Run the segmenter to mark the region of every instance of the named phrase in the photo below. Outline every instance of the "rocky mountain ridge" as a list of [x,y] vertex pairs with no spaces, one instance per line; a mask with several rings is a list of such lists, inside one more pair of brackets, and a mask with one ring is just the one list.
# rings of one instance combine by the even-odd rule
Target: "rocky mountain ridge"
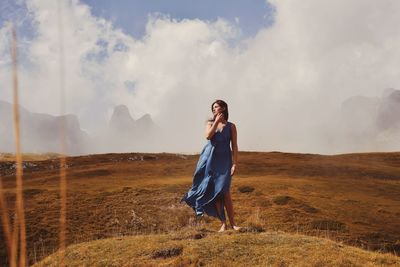
[[[20,106],[21,140],[21,145],[23,152],[36,153],[61,153],[61,140],[60,127],[64,119],[65,125],[66,154],[71,155],[76,155],[93,153],[105,151],[112,147],[112,151],[134,151],[141,142],[139,140],[147,140],[154,137],[154,133],[157,127],[148,113],[136,120],[132,118],[127,107],[123,105],[120,105],[115,107],[108,125],[105,127],[106,131],[99,133],[95,136],[91,136],[82,129],[78,117],[72,114],[68,114],[60,116],[31,112]],[[15,152],[15,144],[13,114],[13,105],[4,101],[0,101],[0,137],[0,152]]]

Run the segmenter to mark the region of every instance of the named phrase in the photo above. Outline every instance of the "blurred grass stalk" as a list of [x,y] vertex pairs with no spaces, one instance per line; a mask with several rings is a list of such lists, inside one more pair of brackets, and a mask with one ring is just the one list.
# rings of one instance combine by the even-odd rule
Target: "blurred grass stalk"
[[13,25],[12,30],[12,62],[13,84],[13,116],[15,137],[16,155],[16,217],[14,221],[14,227],[13,240],[11,248],[11,253],[10,266],[15,266],[17,256],[16,249],[18,246],[18,231],[19,233],[20,242],[19,265],[22,266],[27,266],[26,257],[26,232],[24,211],[23,190],[23,182],[22,177],[23,173],[21,148],[20,143],[20,118],[19,113],[18,90],[18,79],[17,56],[17,39],[15,27]]
[[65,116],[63,116],[65,112],[65,71],[64,66],[65,62],[64,57],[63,24],[62,4],[61,1],[57,1],[58,19],[58,28],[59,50],[59,78],[60,100],[60,112],[61,118],[59,126],[61,156],[60,157],[60,213],[59,224],[60,222],[59,240],[60,266],[65,266],[65,261],[66,233],[66,221],[67,203],[66,199],[67,195],[66,172],[66,158],[65,154],[66,150],[66,134],[65,136],[66,127]]
[[8,209],[6,201],[4,197],[4,191],[1,176],[0,179],[0,207],[2,211],[1,215],[2,219],[3,231],[6,239],[6,243],[8,255],[9,263],[10,266],[15,266],[15,261],[14,264],[11,264],[12,254],[11,249],[13,245],[12,242],[12,235],[10,227],[10,223],[8,215]]

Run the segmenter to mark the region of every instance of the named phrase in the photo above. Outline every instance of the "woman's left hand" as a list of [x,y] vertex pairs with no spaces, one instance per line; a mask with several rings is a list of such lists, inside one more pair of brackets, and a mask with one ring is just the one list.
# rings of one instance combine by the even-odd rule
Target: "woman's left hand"
[[231,170],[231,176],[233,176],[235,174],[236,170],[236,164],[233,164]]

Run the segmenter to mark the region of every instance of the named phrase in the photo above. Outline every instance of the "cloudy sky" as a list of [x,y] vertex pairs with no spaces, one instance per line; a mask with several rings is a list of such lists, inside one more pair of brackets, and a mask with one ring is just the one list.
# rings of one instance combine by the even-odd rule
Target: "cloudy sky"
[[308,152],[315,153],[329,153],[348,152],[346,140],[334,137],[340,135],[340,107],[342,102],[352,96],[380,97],[386,88],[400,88],[400,31],[400,2],[396,0],[347,0],[327,1],[315,0],[227,1],[149,0],[145,1],[61,0],[61,14],[57,8],[57,0],[0,0],[0,7],[0,100],[11,101],[10,46],[10,23],[16,24],[19,46],[20,103],[30,111],[56,115],[60,113],[59,94],[59,19],[61,15],[65,56],[65,77],[67,112],[78,115],[82,129],[94,134],[105,126],[115,105],[126,104],[135,120],[149,112],[155,122],[162,127],[170,138],[169,151],[198,152],[206,141],[203,135],[205,121],[210,115],[210,105],[214,99],[225,99],[229,104],[230,120],[238,126],[239,150]]

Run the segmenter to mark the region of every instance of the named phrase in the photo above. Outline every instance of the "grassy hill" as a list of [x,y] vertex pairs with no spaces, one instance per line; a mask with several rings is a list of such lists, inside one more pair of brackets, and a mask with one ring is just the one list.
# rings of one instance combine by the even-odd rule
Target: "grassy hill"
[[[144,235],[106,239],[83,243],[69,247],[66,252],[65,265],[70,266],[363,266],[400,266],[400,258],[389,254],[374,253],[321,238],[309,237],[302,235],[279,232],[251,233],[236,233],[230,232],[222,233],[212,233],[203,229],[195,231],[185,230],[173,234]],[[60,262],[59,254],[55,253],[34,266],[59,266]]]
[[[271,152],[240,152],[238,172],[233,178],[231,190],[238,224],[245,227],[257,227],[267,230],[266,234],[237,233],[221,237],[211,234],[198,241],[211,243],[220,238],[228,243],[240,238],[239,246],[253,238],[263,238],[280,230],[289,234],[278,234],[291,240],[299,234],[325,238],[344,244],[381,252],[400,253],[400,153],[368,153],[327,156],[321,155]],[[179,202],[183,194],[189,189],[198,155],[128,153],[124,154],[108,154],[71,157],[67,159],[68,198],[67,223],[67,241],[69,245],[102,239],[86,245],[91,246],[100,242],[119,242],[119,237],[128,243],[149,238],[149,242],[186,229],[189,233],[193,223],[193,210]],[[58,184],[59,163],[56,157],[29,155],[29,159],[24,162],[24,191],[29,260],[34,263],[58,250],[58,225],[59,207]],[[0,174],[2,178],[11,218],[15,199],[15,168],[11,158],[0,160]],[[219,227],[217,220],[205,218],[203,227],[209,231],[216,231]],[[0,264],[5,264],[6,256],[5,242],[0,242]],[[190,251],[191,241],[179,241],[184,251]],[[0,240],[4,240],[2,229],[0,229]],[[180,256],[170,260],[175,263]]]

